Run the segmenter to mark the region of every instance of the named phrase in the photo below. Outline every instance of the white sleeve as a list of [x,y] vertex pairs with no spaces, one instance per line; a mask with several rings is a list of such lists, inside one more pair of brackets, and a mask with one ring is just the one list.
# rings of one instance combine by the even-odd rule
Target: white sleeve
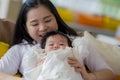
[[89,55],[85,58],[84,62],[85,60],[85,63],[87,66],[92,72],[101,70],[102,69],[108,69],[112,70],[106,63],[103,59],[94,48],[90,48],[92,49],[89,49]]
[[21,59],[21,54],[20,56],[21,51],[20,53],[21,49],[20,46],[16,45],[12,47],[7,51],[7,52],[0,60],[0,71],[4,72],[8,74],[14,75],[14,74],[18,72],[16,71],[18,71]]
[[81,64],[86,65],[89,69],[89,70],[93,72],[96,71],[107,68],[108,69],[110,69],[106,63],[105,64],[105,60],[104,62],[100,55],[98,55],[96,51],[93,50],[95,49],[91,49],[91,51],[84,45],[79,45],[81,46],[74,47],[74,52],[75,54],[74,55],[80,63]]
[[[84,51],[83,50],[82,55],[86,55],[88,56],[84,57],[83,62],[84,60],[84,65],[85,63],[87,67],[93,72],[93,71],[97,71],[103,69],[108,69],[112,70],[106,63],[100,55],[100,51],[98,50],[99,46],[97,46],[97,42],[95,38],[87,32],[84,32],[84,36],[82,37],[80,37],[76,38],[73,42],[73,46],[82,46],[80,45],[85,46],[86,49],[84,49]],[[84,53],[85,51],[85,50],[88,51],[88,54]]]

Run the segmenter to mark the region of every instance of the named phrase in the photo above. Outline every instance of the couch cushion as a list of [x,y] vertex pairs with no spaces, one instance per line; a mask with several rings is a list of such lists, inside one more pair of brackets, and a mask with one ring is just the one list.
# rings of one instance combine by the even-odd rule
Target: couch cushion
[[1,19],[0,20],[0,41],[10,44],[12,41],[13,34],[14,30],[13,32],[15,24],[15,23],[9,20]]
[[0,42],[0,58],[3,56],[8,49],[9,48],[9,44],[3,43],[5,42]]
[[116,75],[115,78],[115,80],[120,80],[120,75]]

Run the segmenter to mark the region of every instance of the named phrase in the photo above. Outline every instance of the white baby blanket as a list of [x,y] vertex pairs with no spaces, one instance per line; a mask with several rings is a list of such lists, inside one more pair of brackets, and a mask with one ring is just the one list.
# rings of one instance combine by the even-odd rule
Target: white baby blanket
[[80,73],[76,72],[75,72],[74,68],[69,65],[67,61],[67,58],[70,57],[74,57],[73,51],[72,48],[67,48],[64,50],[60,49],[56,51],[52,51],[49,53],[47,55],[43,64],[27,72],[25,72],[24,77],[28,80],[83,80]]

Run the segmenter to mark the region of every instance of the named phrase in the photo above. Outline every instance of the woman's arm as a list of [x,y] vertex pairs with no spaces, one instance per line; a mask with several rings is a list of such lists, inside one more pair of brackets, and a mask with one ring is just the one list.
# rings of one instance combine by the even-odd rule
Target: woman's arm
[[0,80],[24,80],[26,79],[14,76],[9,75],[2,72],[0,72]]
[[[104,69],[93,73],[89,73],[89,75],[93,74],[96,78],[96,80],[114,80],[114,76],[115,77],[113,73],[111,73],[113,72],[107,69]],[[92,79],[91,78],[91,80],[92,80]]]
[[68,58],[68,63],[73,67],[74,67],[77,72],[81,72],[80,73],[82,76],[84,80],[114,80],[114,75],[111,70],[107,69],[102,69],[98,71],[94,72],[88,73],[83,64],[82,66],[78,61],[77,59],[73,58]]

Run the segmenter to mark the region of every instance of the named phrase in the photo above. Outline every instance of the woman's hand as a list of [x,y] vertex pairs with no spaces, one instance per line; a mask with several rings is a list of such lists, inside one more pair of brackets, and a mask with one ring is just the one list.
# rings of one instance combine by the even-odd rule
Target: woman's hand
[[87,72],[84,65],[80,64],[77,59],[70,57],[68,58],[68,62],[72,68],[73,67],[74,67],[76,72],[79,72],[82,76],[84,80],[96,80],[96,76],[94,74],[90,73]]

